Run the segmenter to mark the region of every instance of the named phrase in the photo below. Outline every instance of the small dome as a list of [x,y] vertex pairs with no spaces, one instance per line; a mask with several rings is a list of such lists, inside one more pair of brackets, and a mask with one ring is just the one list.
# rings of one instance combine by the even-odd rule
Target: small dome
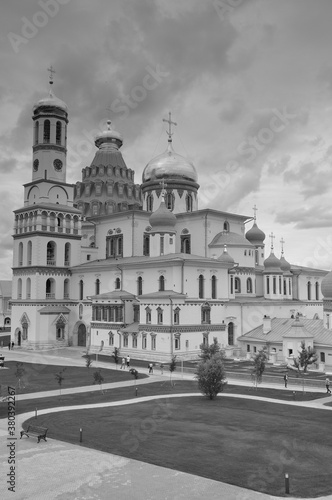
[[35,112],[38,108],[45,107],[56,107],[66,112],[67,114],[68,110],[67,105],[66,106],[65,102],[58,98],[54,95],[51,89],[50,88],[49,94],[48,96],[38,101],[33,107],[33,112]]
[[247,231],[245,237],[254,245],[262,245],[265,239],[265,233],[261,230],[260,230],[257,225],[255,221],[252,227],[252,228]]
[[149,223],[152,228],[152,232],[163,232],[165,233],[170,232],[175,233],[175,227],[177,220],[175,215],[166,207],[163,194],[162,196],[162,200],[160,205],[158,209],[153,213],[151,215],[149,219]]
[[330,271],[323,279],[321,285],[321,289],[322,295],[326,298],[332,299],[332,271]]
[[224,245],[224,249],[223,253],[219,256],[217,260],[225,263],[234,264],[235,261],[234,260],[228,253],[227,249],[227,245]]
[[268,258],[264,260],[264,265],[265,271],[271,272],[275,272],[279,273],[282,272],[281,269],[281,262],[274,254],[272,250]]
[[99,134],[95,137],[95,145],[99,148],[106,144],[114,145],[116,149],[117,148],[121,147],[123,143],[123,138],[120,133],[111,128],[111,120],[107,120],[107,130],[105,130]]
[[179,179],[188,180],[197,183],[197,173],[193,164],[188,160],[182,156],[174,152],[171,142],[169,142],[167,150],[150,161],[145,168],[142,175],[142,182],[144,183],[152,180],[165,179]]
[[282,255],[280,259],[280,267],[283,272],[289,272],[291,267],[291,264],[285,259],[283,255]]

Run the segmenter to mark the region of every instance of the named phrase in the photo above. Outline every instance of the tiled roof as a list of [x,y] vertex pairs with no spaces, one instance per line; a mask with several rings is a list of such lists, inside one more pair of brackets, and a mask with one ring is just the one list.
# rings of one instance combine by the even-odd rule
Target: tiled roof
[[[287,319],[283,318],[272,318],[271,331],[266,334],[263,333],[263,325],[261,325],[241,336],[237,339],[243,341],[250,340],[254,340],[268,342],[278,342],[282,343],[284,336],[288,337],[288,334],[294,324],[295,320],[292,318]],[[325,328],[324,325],[323,320],[317,319],[304,319],[300,318],[302,324],[307,333],[307,336],[314,337],[315,344],[332,345],[332,331]]]

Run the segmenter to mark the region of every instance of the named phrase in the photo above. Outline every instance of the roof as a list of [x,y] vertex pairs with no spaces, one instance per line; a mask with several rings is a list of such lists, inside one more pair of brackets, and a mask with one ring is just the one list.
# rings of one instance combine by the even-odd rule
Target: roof
[[12,281],[10,280],[0,280],[0,294],[5,297],[11,297],[12,293]]
[[123,290],[115,290],[113,291],[104,293],[92,296],[91,295],[91,299],[96,300],[131,300],[135,299],[136,296],[133,294]]
[[[294,318],[273,318],[271,321],[271,331],[266,334],[263,333],[263,324],[246,333],[238,338],[238,340],[243,341],[254,340],[268,342],[278,342],[282,343],[284,337],[297,337],[297,335],[289,335],[290,332],[295,322]],[[300,318],[300,322],[303,326],[304,337],[300,338],[314,338],[314,342],[317,344],[332,345],[332,332],[324,327],[324,322],[320,319],[308,319]],[[293,329],[292,333],[294,333]]]
[[222,231],[215,236],[212,241],[209,245],[209,247],[218,247],[226,245],[229,246],[237,246],[249,248],[247,247],[254,247],[243,235],[233,232],[226,231]]
[[49,305],[44,307],[38,311],[41,314],[68,314],[70,313],[70,309],[65,306],[58,305],[58,306]]
[[134,322],[125,327],[120,329],[119,331],[123,333],[134,333],[139,331],[139,324],[138,322]]
[[170,290],[166,290],[162,291],[154,292],[147,294],[146,294],[139,296],[139,299],[149,299],[153,298],[160,299],[168,298],[177,299],[186,299],[188,295]]

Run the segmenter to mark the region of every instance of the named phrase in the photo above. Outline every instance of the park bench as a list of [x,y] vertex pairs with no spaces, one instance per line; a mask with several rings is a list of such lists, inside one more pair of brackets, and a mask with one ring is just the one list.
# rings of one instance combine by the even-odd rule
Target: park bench
[[34,425],[29,425],[27,430],[26,431],[22,430],[20,433],[21,435],[20,439],[25,435],[28,437],[32,436],[36,436],[38,439],[38,444],[40,441],[40,439],[44,439],[46,442],[46,436],[48,429],[46,428]]

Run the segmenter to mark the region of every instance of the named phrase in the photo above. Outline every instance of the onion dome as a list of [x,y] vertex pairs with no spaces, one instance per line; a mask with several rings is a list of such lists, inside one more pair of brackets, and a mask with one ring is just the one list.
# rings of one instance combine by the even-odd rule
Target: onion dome
[[111,126],[111,121],[107,119],[107,130],[105,130],[99,134],[95,137],[95,145],[100,149],[107,148],[108,146],[112,147],[112,146],[117,149],[121,147],[123,143],[123,138],[120,133],[114,130]]
[[145,168],[142,175],[142,182],[144,183],[150,181],[161,179],[181,179],[197,183],[197,173],[193,163],[184,157],[174,152],[171,141],[169,143],[165,152],[157,156],[148,163]]
[[324,298],[327,298],[332,299],[332,271],[330,271],[323,279],[321,285],[321,291]]
[[164,195],[162,192],[162,200],[160,205],[158,209],[153,213],[151,215],[149,219],[149,223],[152,228],[152,232],[157,232],[168,233],[168,232],[175,233],[175,226],[177,221],[176,217],[166,206],[164,199]]
[[281,262],[274,254],[272,249],[271,252],[268,258],[264,260],[264,267],[265,272],[274,273],[280,273],[282,272],[281,267]]
[[246,235],[246,239],[250,241],[253,245],[262,245],[265,239],[265,233],[261,230],[260,230],[257,225],[255,221],[252,227],[252,228],[247,231],[245,237]]
[[252,244],[242,235],[234,232],[228,231],[222,231],[215,236],[212,241],[209,245],[209,247],[214,247],[228,245],[226,246],[236,247],[251,248]]
[[42,108],[56,107],[67,113],[68,111],[67,104],[66,106],[65,102],[55,96],[52,90],[52,89],[49,90],[49,94],[48,96],[44,98],[39,100],[33,107],[33,112],[35,113],[37,109]]
[[222,262],[227,263],[234,265],[234,260],[228,253],[227,249],[227,245],[224,245],[224,249],[223,253],[219,256],[217,260]]
[[280,267],[283,272],[289,272],[291,267],[291,264],[285,259],[283,255],[282,255],[280,259]]

